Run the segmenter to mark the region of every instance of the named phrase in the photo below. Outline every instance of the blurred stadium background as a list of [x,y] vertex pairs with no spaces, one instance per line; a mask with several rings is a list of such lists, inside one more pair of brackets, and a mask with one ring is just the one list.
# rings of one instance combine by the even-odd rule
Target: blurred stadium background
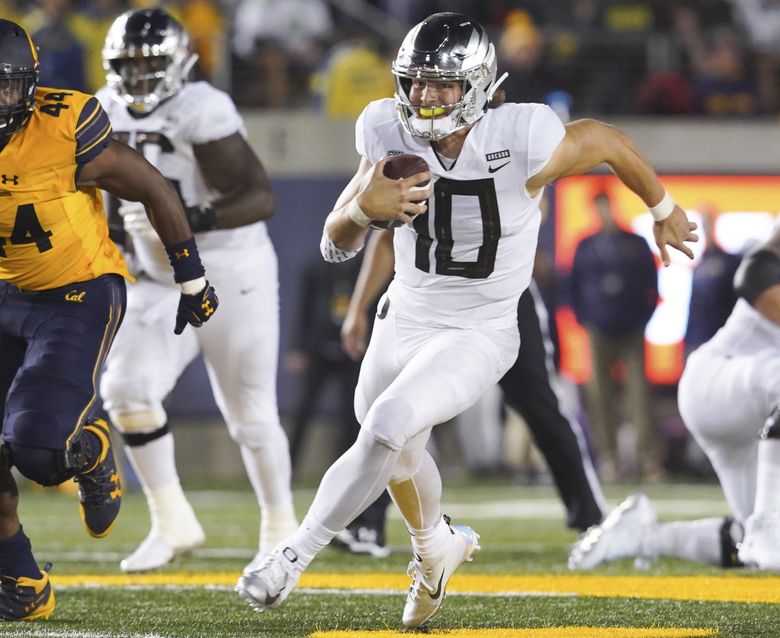
[[[303,264],[317,252],[323,218],[357,165],[352,122],[368,100],[392,94],[389,65],[400,39],[410,26],[435,10],[463,11],[487,25],[499,50],[499,70],[511,74],[505,85],[510,100],[548,102],[564,119],[593,116],[622,127],[649,157],[678,201],[696,217],[699,209],[717,210],[716,235],[726,251],[740,252],[765,233],[780,208],[780,127],[777,120],[780,109],[780,2],[772,0],[494,0],[490,2],[413,0],[177,0],[162,4],[186,24],[200,57],[197,75],[230,92],[245,116],[250,139],[270,174],[279,205],[269,227],[279,257],[282,325],[278,396],[282,415],[287,420],[299,397],[299,378],[285,369],[284,356],[290,349]],[[638,200],[624,191],[606,174],[564,181],[549,189],[550,212],[541,231],[538,278],[556,322],[561,366],[573,395],[590,374],[582,333],[567,307],[566,278],[575,244],[593,228],[592,195],[605,188],[613,198],[625,224],[648,236],[651,221]],[[145,5],[116,0],[0,0],[2,15],[26,25],[41,50],[42,84],[95,91],[103,82],[100,52],[107,27],[120,11]],[[705,462],[691,450],[676,412],[674,393],[681,367],[692,263],[679,259],[661,275],[662,301],[648,329],[648,375],[659,397],[659,431],[672,444],[666,467],[672,477],[709,476]],[[201,363],[194,363],[166,404],[174,425],[183,481],[227,481],[243,478],[238,453],[222,427]],[[333,457],[325,453],[336,438],[335,397],[325,399],[306,443],[296,477],[317,479]],[[454,437],[439,442],[451,465],[468,474],[468,452]],[[516,472],[528,471],[521,458],[496,460]]]

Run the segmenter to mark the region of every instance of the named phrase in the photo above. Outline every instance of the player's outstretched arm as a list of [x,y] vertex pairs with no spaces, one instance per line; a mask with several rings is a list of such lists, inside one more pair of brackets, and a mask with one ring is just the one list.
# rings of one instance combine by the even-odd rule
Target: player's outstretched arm
[[368,341],[368,314],[370,306],[381,292],[385,289],[393,274],[394,266],[393,230],[374,231],[369,239],[364,257],[341,330],[342,345],[346,353],[354,360],[360,359],[365,352]]
[[432,186],[419,187],[431,179],[431,172],[426,172],[402,179],[391,179],[383,175],[383,169],[387,160],[383,159],[373,165],[363,157],[357,171],[337,200],[334,208],[326,219],[324,233],[339,250],[353,253],[362,247],[368,226],[372,220],[396,219],[407,224],[417,215],[427,212],[427,199],[433,195]]
[[207,283],[195,242],[178,195],[172,184],[138,153],[123,143],[113,140],[101,153],[81,167],[78,177],[78,186],[94,185],[120,198],[143,203],[151,223],[164,245],[174,271],[174,280],[181,285],[182,293],[179,304],[174,332],[179,335],[188,324],[198,327],[208,320],[219,304],[214,288]]
[[685,242],[697,242],[696,224],[689,221],[685,213],[666,192],[649,162],[636,147],[630,138],[617,128],[592,119],[582,119],[566,125],[566,134],[547,164],[539,173],[528,180],[526,187],[532,195],[541,188],[556,179],[586,173],[606,163],[621,181],[642,199],[651,211],[656,220],[653,231],[664,265],[670,265],[667,245],[677,249],[692,259],[694,255]]

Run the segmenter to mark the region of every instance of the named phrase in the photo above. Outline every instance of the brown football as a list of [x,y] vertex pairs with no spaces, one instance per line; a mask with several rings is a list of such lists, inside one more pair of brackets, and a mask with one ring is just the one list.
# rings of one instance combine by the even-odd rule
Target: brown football
[[[383,174],[390,179],[397,179],[409,177],[429,170],[429,166],[425,160],[418,156],[410,154],[397,154],[389,157],[384,167]],[[403,225],[403,222],[395,219],[388,220],[375,220],[370,223],[371,227],[378,229],[388,229],[397,227]],[[427,185],[427,181],[420,185]]]

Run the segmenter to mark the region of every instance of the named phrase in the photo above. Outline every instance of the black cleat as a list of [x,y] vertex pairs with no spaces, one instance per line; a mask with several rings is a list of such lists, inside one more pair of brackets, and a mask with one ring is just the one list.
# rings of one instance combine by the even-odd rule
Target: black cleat
[[0,576],[0,620],[7,621],[15,621],[48,620],[55,608],[55,598],[48,574],[52,567],[51,563],[47,563],[42,571],[39,579],[24,577],[15,578],[10,576]]
[[108,424],[105,420],[97,418],[89,421],[84,425],[84,429],[94,434],[101,441],[101,449],[97,460],[93,467],[75,477],[79,485],[80,505],[81,516],[88,533],[95,538],[103,538],[109,534],[116,520],[121,504],[121,485],[112,451]]

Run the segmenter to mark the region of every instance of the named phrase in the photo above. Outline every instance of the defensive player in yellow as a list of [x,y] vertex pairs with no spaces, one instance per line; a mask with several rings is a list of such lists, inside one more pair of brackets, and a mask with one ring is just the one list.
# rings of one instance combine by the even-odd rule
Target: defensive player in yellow
[[26,32],[15,23],[0,19],[0,354],[0,404],[3,410],[0,455],[0,620],[48,619],[56,604],[48,576],[49,564],[40,571],[17,515],[19,493],[10,467],[43,486],[52,486],[74,477],[79,484],[81,516],[88,532],[99,539],[109,533],[119,511],[121,492],[105,420],[91,417],[96,392],[95,381],[125,312],[125,280],[130,278],[123,258],[109,236],[99,188],[126,199],[143,202],[151,222],[166,248],[175,278],[182,290],[174,331],[179,334],[188,323],[198,327],[213,314],[219,301],[208,282],[176,190],[140,154],[112,139],[109,121],[96,98],[79,92],[39,87],[37,50]]

